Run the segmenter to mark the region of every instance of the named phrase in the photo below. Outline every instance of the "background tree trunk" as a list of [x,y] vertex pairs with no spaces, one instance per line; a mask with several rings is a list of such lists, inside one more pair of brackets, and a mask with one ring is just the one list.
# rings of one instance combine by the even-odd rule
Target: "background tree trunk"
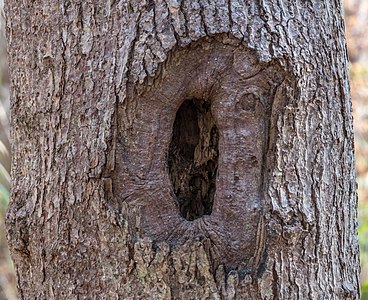
[[[321,3],[306,1],[206,1],[35,1],[7,1],[5,8],[11,77],[12,147],[12,198],[7,217],[8,240],[16,268],[20,299],[352,299],[359,299],[359,274],[353,136],[344,29],[340,2]],[[209,100],[214,121],[210,121],[208,109],[197,121],[206,124],[187,136],[193,140],[196,132],[208,132],[215,122],[219,132],[218,170],[214,200],[209,200],[212,212],[200,213],[200,207],[186,220],[179,212],[183,202],[174,195],[176,178],[188,176],[169,171],[167,155],[176,144],[171,139],[176,113],[184,100]],[[194,153],[197,168],[217,159],[210,146],[211,134],[195,138],[208,152]],[[239,147],[240,137],[245,139],[245,147]],[[237,98],[238,92],[246,96],[244,101]],[[234,116],[232,112],[243,111],[244,115]],[[237,156],[246,162],[239,166]],[[245,183],[237,187],[235,180]]]

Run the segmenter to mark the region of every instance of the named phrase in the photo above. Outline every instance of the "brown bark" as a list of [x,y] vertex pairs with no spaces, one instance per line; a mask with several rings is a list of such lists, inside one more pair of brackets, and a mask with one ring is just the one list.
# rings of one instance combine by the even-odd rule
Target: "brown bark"
[[[11,75],[11,97],[13,153],[12,171],[13,191],[7,218],[8,239],[16,269],[20,299],[359,299],[359,270],[356,215],[356,191],[352,123],[344,30],[340,2],[330,1],[326,4],[306,1],[206,1],[34,1],[7,1],[5,6]],[[192,109],[181,110],[183,103],[191,103]]]

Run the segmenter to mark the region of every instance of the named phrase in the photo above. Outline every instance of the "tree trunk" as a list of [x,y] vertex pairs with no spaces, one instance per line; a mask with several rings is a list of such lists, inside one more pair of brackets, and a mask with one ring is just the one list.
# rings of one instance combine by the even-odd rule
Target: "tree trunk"
[[8,239],[16,270],[20,299],[359,299],[359,269],[356,209],[357,205],[351,108],[343,19],[339,0],[326,2],[271,0],[255,2],[225,0],[71,1],[7,1],[5,7],[11,76],[12,150],[12,197],[7,217]]

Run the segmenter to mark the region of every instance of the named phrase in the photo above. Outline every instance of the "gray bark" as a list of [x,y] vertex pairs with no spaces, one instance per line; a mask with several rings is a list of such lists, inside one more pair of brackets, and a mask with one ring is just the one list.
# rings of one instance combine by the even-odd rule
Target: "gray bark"
[[[228,0],[104,1],[24,1],[6,1],[5,7],[11,78],[12,147],[12,197],[7,217],[8,240],[16,269],[20,299],[359,299],[359,275],[353,135],[344,28],[340,2],[268,0],[256,2]],[[197,105],[175,135],[177,113],[184,101],[205,102],[205,111]],[[218,131],[218,143],[214,137],[214,125]]]

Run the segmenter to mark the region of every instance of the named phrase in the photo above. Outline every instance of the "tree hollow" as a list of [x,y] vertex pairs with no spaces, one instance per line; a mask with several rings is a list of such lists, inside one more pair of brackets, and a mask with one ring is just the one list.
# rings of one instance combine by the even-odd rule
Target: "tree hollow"
[[173,128],[172,138],[169,149],[168,158],[169,173],[171,182],[179,205],[181,216],[190,221],[211,213],[216,189],[216,178],[218,166],[218,157],[219,153],[218,148],[219,133],[211,112],[211,106],[209,101],[194,99],[184,101],[177,112]]

